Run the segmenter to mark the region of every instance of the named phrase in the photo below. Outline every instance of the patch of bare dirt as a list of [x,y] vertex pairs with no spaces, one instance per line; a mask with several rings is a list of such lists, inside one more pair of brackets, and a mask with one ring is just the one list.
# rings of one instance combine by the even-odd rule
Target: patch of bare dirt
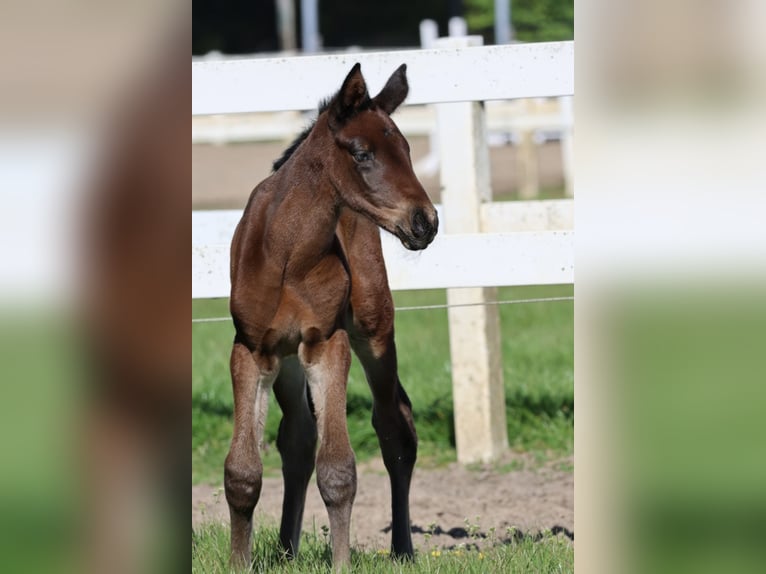
[[[523,469],[506,472],[494,470],[498,466],[468,469],[454,463],[443,469],[415,469],[410,500],[414,543],[418,548],[427,545],[427,531],[433,530],[429,545],[449,547],[462,542],[470,542],[466,522],[478,526],[478,533],[487,533],[494,527],[498,539],[507,538],[509,527],[514,527],[521,533],[532,535],[549,528],[573,539],[574,517],[573,494],[574,477],[571,471],[559,469],[571,465],[572,458],[539,466],[527,459],[515,455]],[[357,494],[352,514],[352,540],[357,547],[387,549],[390,544],[390,485],[381,460],[359,465]],[[207,522],[228,522],[228,512],[222,487],[199,485],[192,487],[192,518],[194,527]],[[267,477],[264,481],[261,497],[255,512],[256,520],[275,525],[279,523],[283,490],[281,478]],[[303,529],[320,531],[322,526],[329,524],[324,506],[314,481],[308,490]]]

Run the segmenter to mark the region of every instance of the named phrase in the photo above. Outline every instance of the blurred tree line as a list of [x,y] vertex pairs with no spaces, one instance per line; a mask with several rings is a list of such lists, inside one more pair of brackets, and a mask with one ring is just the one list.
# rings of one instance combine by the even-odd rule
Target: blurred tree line
[[[519,41],[532,42],[573,40],[574,35],[574,0],[511,0],[511,16],[514,38]],[[494,0],[464,0],[465,8],[465,16],[470,33],[484,35],[485,43],[494,43]]]
[[[486,44],[494,42],[494,4],[493,0],[356,0],[319,0],[320,29],[324,47],[331,49],[357,45],[365,48],[386,47],[410,47],[419,45],[419,23],[424,19],[430,18],[438,22],[440,35],[447,35],[447,23],[450,17],[460,14],[467,19],[470,34],[482,34]],[[198,55],[214,50],[230,54],[278,51],[280,47],[276,23],[275,0],[193,0],[193,54]],[[522,41],[546,41],[573,39],[573,0],[512,0],[512,22],[515,38]],[[300,39],[300,0],[295,0],[296,20],[296,36]]]

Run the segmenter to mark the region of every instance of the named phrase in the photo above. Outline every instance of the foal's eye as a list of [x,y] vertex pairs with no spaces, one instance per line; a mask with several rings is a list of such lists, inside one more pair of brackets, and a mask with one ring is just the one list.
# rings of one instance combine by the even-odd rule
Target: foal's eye
[[363,163],[372,160],[372,154],[367,151],[359,151],[353,153],[354,160],[358,163]]

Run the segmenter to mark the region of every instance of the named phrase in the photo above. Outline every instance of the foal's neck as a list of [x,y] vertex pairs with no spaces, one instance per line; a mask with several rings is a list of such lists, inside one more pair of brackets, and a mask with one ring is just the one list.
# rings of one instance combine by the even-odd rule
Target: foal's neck
[[330,135],[315,131],[328,128],[321,117],[312,131],[279,173],[281,180],[279,187],[285,191],[281,202],[284,218],[283,223],[289,227],[291,251],[290,258],[293,263],[301,266],[315,263],[332,248],[341,206],[338,194],[330,176],[330,157],[334,144]]

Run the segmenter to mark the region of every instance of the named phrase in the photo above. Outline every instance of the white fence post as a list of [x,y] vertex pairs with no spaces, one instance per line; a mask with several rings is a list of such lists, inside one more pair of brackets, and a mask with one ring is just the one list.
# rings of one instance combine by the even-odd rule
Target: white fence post
[[[449,19],[448,24],[448,33],[450,37],[462,37],[467,36],[467,23],[465,19],[461,17],[457,16]],[[474,45],[480,45],[479,43]]]
[[419,28],[421,48],[426,49],[432,48],[434,42],[438,37],[438,26],[437,22],[431,19],[425,19],[420,22]]
[[301,0],[301,24],[302,52],[309,54],[318,52],[321,46],[321,37],[319,29],[318,4],[318,0]]
[[[497,305],[478,305],[470,307],[452,307],[448,309],[457,455],[459,463],[468,463],[496,459],[508,446],[500,341],[499,315]],[[443,230],[447,233],[475,233],[481,231],[481,203],[491,201],[489,166],[484,107],[482,101],[436,104],[440,155],[443,215]],[[496,298],[496,288],[447,289],[448,304],[483,303]],[[470,37],[438,39],[436,46],[454,48],[482,45],[481,37]]]
[[[429,150],[428,154],[417,162],[414,167],[415,171],[418,176],[431,176],[435,175],[439,167],[438,138],[437,128],[434,124],[428,135],[429,141]],[[430,49],[435,47],[435,43],[438,38],[438,25],[436,21],[429,19],[425,19],[420,22],[420,32],[421,48],[426,49]]]
[[[520,199],[528,200],[537,197],[539,193],[538,144],[535,142],[533,129],[527,127],[521,131],[520,143],[517,147],[517,160],[516,165],[521,178],[518,195]],[[530,115],[536,113],[537,101],[529,99],[523,102],[526,114]]]
[[565,96],[559,98],[562,122],[562,133],[561,142],[562,162],[565,184],[565,192],[567,197],[573,197],[574,193],[574,180],[573,135],[573,100],[572,96]]
[[297,47],[295,28],[295,12],[293,0],[277,0],[276,4],[277,20],[277,26],[280,39],[280,48],[284,51],[295,51]]
[[512,38],[511,15],[511,0],[494,0],[494,8],[495,22],[494,26],[495,34],[495,44],[507,44],[511,42]]

